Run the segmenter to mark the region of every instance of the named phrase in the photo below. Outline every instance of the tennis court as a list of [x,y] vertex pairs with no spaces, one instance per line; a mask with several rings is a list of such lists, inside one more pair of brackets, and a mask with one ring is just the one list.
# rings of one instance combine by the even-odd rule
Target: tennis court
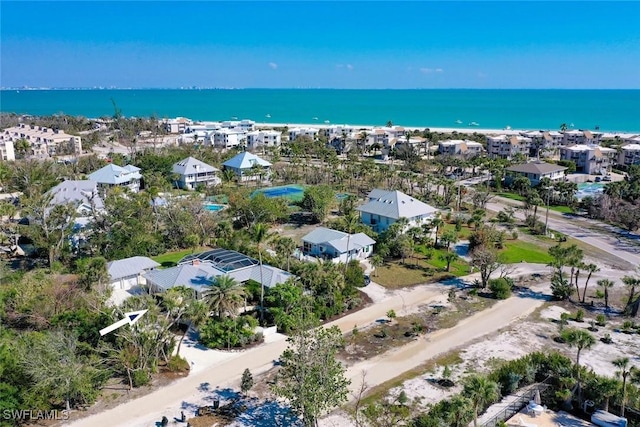
[[286,185],[288,186],[273,187],[257,190],[252,194],[262,193],[268,198],[281,197],[285,198],[291,201],[301,201],[304,195],[304,190],[301,186],[297,185]]

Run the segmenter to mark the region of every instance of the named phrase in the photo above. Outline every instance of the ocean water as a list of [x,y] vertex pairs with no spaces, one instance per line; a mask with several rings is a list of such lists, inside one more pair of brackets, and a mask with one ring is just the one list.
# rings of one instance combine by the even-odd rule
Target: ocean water
[[124,116],[169,118],[182,116],[197,120],[216,120],[247,119],[269,123],[319,123],[384,126],[389,120],[398,125],[417,127],[457,127],[474,129],[468,124],[475,122],[478,128],[501,129],[509,126],[514,129],[558,129],[563,122],[577,129],[594,129],[598,125],[601,131],[618,132],[640,132],[640,90],[466,90],[462,89],[424,90],[258,89],[217,89],[197,90],[150,89],[142,90],[0,90],[0,111],[40,115],[63,113],[94,118],[114,115],[114,101]]

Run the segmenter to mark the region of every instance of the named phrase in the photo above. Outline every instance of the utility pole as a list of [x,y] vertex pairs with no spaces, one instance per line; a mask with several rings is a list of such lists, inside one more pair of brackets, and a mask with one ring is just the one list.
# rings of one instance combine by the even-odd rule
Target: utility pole
[[545,189],[547,193],[547,204],[546,208],[545,225],[545,236],[549,235],[548,234],[548,226],[549,208],[550,196],[550,192],[548,187],[545,188]]

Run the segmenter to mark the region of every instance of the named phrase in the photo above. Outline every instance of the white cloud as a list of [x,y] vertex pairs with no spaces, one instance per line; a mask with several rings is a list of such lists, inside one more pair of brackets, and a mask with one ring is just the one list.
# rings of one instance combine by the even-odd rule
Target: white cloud
[[346,68],[349,70],[353,70],[354,67],[352,66],[354,65],[348,64],[347,63]]
[[270,68],[275,70],[276,69],[278,68],[278,64],[277,64],[273,62],[269,62],[269,64],[268,64]]
[[443,69],[441,68],[436,68],[435,71],[437,73],[442,73],[443,71]]

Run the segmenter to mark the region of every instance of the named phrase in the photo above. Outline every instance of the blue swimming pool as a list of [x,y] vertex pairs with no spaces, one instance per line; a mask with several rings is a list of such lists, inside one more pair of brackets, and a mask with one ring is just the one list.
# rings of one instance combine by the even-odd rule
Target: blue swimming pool
[[212,203],[204,203],[204,208],[210,211],[212,211],[216,212],[221,210],[225,208],[225,205],[216,204]]
[[576,194],[576,198],[581,201],[584,197],[591,196],[596,196],[603,193],[604,189],[605,183],[599,182],[593,182],[589,183],[582,183],[578,184],[578,190]]

